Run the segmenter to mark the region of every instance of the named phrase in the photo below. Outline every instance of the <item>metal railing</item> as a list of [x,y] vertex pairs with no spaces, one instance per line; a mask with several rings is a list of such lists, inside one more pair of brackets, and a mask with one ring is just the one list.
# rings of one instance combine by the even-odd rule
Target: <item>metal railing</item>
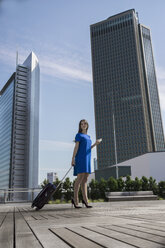
[[42,189],[43,188],[11,188],[7,189],[0,189],[0,203],[24,202],[32,202],[37,195]]

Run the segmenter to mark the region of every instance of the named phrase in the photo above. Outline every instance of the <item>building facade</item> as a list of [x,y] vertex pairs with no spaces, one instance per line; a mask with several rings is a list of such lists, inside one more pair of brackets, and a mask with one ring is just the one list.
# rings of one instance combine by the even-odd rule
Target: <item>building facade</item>
[[57,173],[53,172],[49,172],[48,174],[47,172],[47,180],[50,182],[48,183],[52,183],[56,181],[57,177]]
[[96,138],[103,138],[103,143],[97,147],[97,156],[98,170],[96,173],[96,179],[98,171],[108,167],[149,152],[165,151],[165,144],[158,92],[156,75],[152,47],[150,29],[139,23],[138,14],[132,9],[111,17],[98,23],[90,25],[91,37],[92,67],[93,73],[94,104],[95,110]]
[[[22,65],[18,65],[15,72],[0,92],[0,188],[38,188],[38,158],[39,136],[39,95],[40,83],[39,77],[40,73],[38,60],[34,53],[32,52]],[[19,194],[19,198],[26,198],[27,196]]]
[[93,159],[94,167],[94,171],[97,170],[97,159],[95,158]]

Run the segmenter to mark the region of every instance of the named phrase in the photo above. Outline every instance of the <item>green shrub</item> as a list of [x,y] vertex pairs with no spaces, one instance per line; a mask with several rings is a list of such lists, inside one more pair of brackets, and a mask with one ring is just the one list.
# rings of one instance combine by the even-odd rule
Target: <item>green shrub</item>
[[126,178],[125,185],[125,189],[126,191],[130,191],[134,190],[134,186],[133,181],[129,175],[127,175]]
[[[53,200],[59,199],[60,200],[61,200],[62,194],[62,189],[61,184],[58,189],[56,191],[54,195],[52,196]],[[52,183],[57,187],[57,186],[60,182],[61,181],[57,178],[59,177],[57,177],[55,182]]]
[[[89,198],[93,201],[100,199],[104,200],[106,199],[105,194],[105,192],[110,191],[108,192],[123,191],[138,191],[142,190],[144,191],[151,190],[155,193],[153,194],[157,194],[161,197],[165,197],[165,181],[161,181],[157,184],[155,179],[151,177],[149,179],[144,176],[140,179],[137,176],[133,181],[129,175],[126,178],[125,183],[122,177],[115,179],[114,177],[110,177],[107,181],[103,177],[99,182],[96,180],[92,179],[87,189]],[[66,178],[63,184],[63,186],[60,185],[60,186],[54,195],[53,195],[51,200],[53,200],[57,203],[61,202],[62,199],[66,202],[70,201],[72,196],[73,196],[73,191],[75,180],[72,183],[69,178]],[[41,183],[42,188],[49,182],[45,179],[42,184]],[[82,197],[82,193],[80,188],[79,193],[79,198],[81,202]],[[57,177],[56,180],[53,184],[58,185],[60,181]],[[62,189],[64,189],[64,193],[62,195]]]
[[98,184],[100,195],[99,193],[100,196],[99,197],[103,199],[106,199],[105,194],[107,186],[107,181],[103,178],[102,177]]
[[137,176],[133,182],[133,190],[136,191],[140,191],[142,188],[142,182],[141,181]]
[[63,189],[65,190],[64,195],[64,199],[68,202],[71,198],[73,194],[72,186],[72,182],[71,182],[69,177],[67,177],[64,182],[63,185]]
[[149,190],[152,190],[154,194],[158,194],[158,186],[156,182],[156,180],[151,177],[149,179]]
[[142,184],[142,190],[145,191],[149,190],[149,181],[147,177],[143,176],[142,176],[141,180]]
[[41,185],[42,189],[50,182],[46,179],[45,178]]
[[158,193],[161,197],[165,198],[165,181],[160,181],[158,184]]
[[92,200],[99,199],[100,197],[99,184],[97,180],[92,179],[90,183],[89,182],[90,191],[89,195]]
[[113,177],[110,177],[107,182],[107,186],[108,186],[110,192],[114,192],[118,190],[118,184],[117,180]]
[[117,180],[118,187],[118,191],[123,191],[125,187],[125,183],[122,177],[119,177]]

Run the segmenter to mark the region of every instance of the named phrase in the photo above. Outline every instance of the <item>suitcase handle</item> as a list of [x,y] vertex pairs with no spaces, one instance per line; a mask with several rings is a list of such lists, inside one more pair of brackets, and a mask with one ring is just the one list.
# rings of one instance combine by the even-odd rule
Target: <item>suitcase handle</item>
[[60,182],[57,186],[55,191],[56,191],[63,181],[72,168],[74,166],[71,166],[64,176]]

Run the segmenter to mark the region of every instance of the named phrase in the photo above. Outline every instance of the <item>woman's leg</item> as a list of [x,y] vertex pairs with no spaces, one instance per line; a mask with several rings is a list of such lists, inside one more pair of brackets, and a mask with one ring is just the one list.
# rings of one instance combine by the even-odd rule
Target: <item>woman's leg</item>
[[89,174],[87,173],[83,173],[83,178],[81,183],[81,187],[83,198],[84,201],[88,204],[87,188],[87,181]]
[[79,175],[78,173],[74,186],[74,200],[76,205],[78,205],[79,200],[78,199],[78,194],[80,186],[80,184],[81,184],[83,179],[84,173],[80,173]]

